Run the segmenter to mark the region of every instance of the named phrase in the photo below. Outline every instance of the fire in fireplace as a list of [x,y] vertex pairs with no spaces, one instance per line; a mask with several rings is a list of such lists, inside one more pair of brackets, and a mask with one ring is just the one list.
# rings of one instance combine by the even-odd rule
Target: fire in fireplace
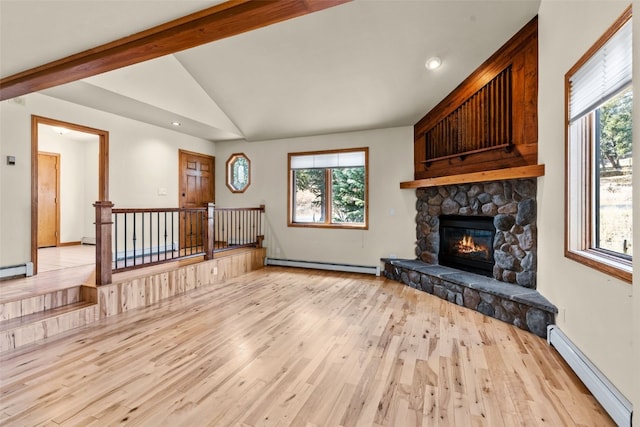
[[444,215],[440,217],[440,241],[439,260],[440,264],[492,277],[494,264],[493,251],[493,242],[495,234],[495,230],[492,217]]

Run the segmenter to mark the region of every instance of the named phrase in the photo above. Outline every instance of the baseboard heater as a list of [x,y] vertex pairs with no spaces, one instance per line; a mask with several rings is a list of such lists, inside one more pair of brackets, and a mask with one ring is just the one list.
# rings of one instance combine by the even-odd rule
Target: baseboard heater
[[120,251],[113,253],[113,260],[121,260],[135,258],[144,256],[148,256],[160,253],[160,254],[169,253],[178,250],[178,246],[177,242],[173,242],[168,245],[164,245],[133,250],[133,249],[125,251]]
[[26,276],[28,277],[33,276],[33,262],[28,262],[26,263],[12,266],[0,267],[0,279],[22,276]]
[[580,350],[556,325],[548,325],[548,336],[547,340],[559,353],[611,417],[615,421],[618,426],[632,427],[632,405],[616,388]]
[[319,262],[294,260],[270,258],[265,258],[265,265],[293,267],[327,270],[333,271],[350,272],[372,274],[380,276],[380,266],[363,266],[346,264]]

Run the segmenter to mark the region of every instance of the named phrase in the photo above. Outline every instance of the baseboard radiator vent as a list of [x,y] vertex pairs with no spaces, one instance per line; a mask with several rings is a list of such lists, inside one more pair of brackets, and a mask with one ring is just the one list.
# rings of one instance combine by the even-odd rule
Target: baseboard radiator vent
[[380,266],[363,266],[346,264],[330,263],[322,262],[304,261],[270,258],[265,258],[265,265],[279,266],[294,267],[325,270],[345,272],[350,272],[370,274],[380,276]]
[[114,260],[122,260],[136,258],[144,256],[149,256],[153,255],[160,254],[170,253],[178,250],[178,246],[177,242],[171,242],[170,244],[151,247],[141,248],[135,250],[119,251],[112,254]]
[[556,349],[567,363],[616,423],[620,427],[632,427],[632,405],[616,388],[562,331],[555,325],[550,325],[547,327],[548,333],[547,342]]
[[96,238],[94,237],[82,237],[81,242],[81,244],[86,245],[96,245]]
[[12,266],[0,267],[0,279],[8,278],[13,277],[26,276],[28,277],[33,276],[33,262],[28,262],[26,263]]

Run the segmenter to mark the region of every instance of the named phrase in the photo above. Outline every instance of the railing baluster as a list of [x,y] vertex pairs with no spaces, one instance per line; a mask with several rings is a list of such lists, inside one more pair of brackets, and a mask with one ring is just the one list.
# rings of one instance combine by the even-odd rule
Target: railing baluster
[[145,215],[143,211],[141,214],[141,242],[141,262],[144,263],[144,254],[145,234]]
[[167,258],[167,212],[165,211],[163,217],[164,215],[164,250],[163,259],[166,260]]
[[128,249],[128,226],[127,228],[128,218],[126,213],[124,216],[124,260],[125,268],[128,264],[128,255],[127,257]]
[[113,214],[114,218],[114,230],[115,252],[115,260],[114,260],[116,270],[118,267],[118,260],[117,253],[119,245],[118,238],[118,219],[119,215],[116,213],[117,214]]
[[174,230],[175,216],[175,212],[171,212],[171,243],[170,241],[171,247],[171,259],[175,258],[175,249],[173,245],[174,240],[175,236]]

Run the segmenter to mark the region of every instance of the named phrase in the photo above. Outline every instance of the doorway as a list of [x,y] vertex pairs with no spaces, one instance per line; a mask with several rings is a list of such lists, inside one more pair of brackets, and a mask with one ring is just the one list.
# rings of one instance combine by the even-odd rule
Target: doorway
[[[179,206],[183,208],[205,207],[208,202],[215,202],[215,157],[203,154],[191,152],[184,150],[179,150]],[[200,222],[196,221],[194,216],[185,214],[180,214],[180,245],[181,249],[201,247],[202,243],[202,231]]]
[[[108,200],[108,132],[58,120],[32,115],[32,163],[31,256],[34,267],[34,275],[39,271],[39,253],[45,263],[42,267],[48,270],[62,268],[90,263],[95,263],[95,247],[81,244],[93,244],[95,212],[92,205],[97,200],[101,201]],[[57,159],[53,160],[48,154],[57,154]],[[67,246],[72,246],[77,249],[70,251]],[[56,231],[51,232],[52,222]]]

